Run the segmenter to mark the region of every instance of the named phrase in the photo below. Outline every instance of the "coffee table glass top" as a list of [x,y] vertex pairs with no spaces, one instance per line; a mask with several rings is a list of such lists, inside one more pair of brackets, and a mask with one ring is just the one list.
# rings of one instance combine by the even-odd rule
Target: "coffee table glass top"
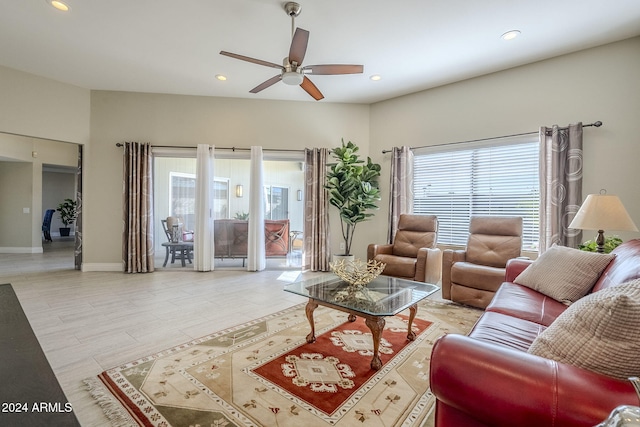
[[404,310],[437,291],[439,287],[433,284],[412,281],[381,275],[376,278],[365,287],[355,289],[347,283],[336,277],[321,277],[292,283],[285,286],[283,290],[299,295],[311,298],[315,300],[363,313],[380,316],[392,316]]

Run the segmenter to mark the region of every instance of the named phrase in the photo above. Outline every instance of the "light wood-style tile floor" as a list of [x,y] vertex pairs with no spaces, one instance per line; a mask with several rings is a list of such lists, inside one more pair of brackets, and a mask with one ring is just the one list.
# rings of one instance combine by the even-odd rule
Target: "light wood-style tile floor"
[[[283,273],[289,273],[282,264],[277,264],[274,269],[253,274],[234,267],[231,260],[213,272],[202,273],[173,265],[150,274],[129,274],[109,272],[80,272],[73,269],[73,257],[71,241],[56,241],[45,244],[44,254],[0,254],[0,283],[11,283],[46,356],[82,426],[109,426],[109,422],[99,407],[86,391],[82,380],[115,366],[184,343],[216,331],[229,327],[305,302],[303,298],[282,291],[285,282],[279,279]],[[303,273],[309,277],[322,273]]]

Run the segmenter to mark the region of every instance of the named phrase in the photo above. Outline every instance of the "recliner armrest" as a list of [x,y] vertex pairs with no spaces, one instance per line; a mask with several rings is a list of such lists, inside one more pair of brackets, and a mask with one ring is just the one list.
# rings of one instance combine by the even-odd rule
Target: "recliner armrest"
[[442,268],[442,251],[438,248],[420,248],[418,251],[416,265],[416,274],[413,280],[427,283],[436,284],[440,281]]
[[430,387],[439,401],[486,425],[497,427],[532,427],[547,426],[580,427],[593,426],[605,419],[614,408],[620,405],[638,405],[638,399],[631,382],[611,378],[567,364],[557,362],[520,351],[499,346],[461,335],[449,334],[437,340],[432,350],[430,372]]
[[367,248],[367,260],[375,259],[374,257],[379,254],[393,254],[393,244],[369,244]]
[[452,265],[456,262],[464,262],[466,259],[466,251],[462,250],[444,249],[442,256],[442,266],[441,270],[442,280],[442,298],[451,300],[451,269]]

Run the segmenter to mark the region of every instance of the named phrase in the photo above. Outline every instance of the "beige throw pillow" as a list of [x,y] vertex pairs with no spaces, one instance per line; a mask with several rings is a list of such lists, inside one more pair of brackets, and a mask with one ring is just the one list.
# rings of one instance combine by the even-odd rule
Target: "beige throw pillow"
[[612,377],[623,379],[640,375],[640,278],[627,283],[604,289],[584,297],[571,306],[564,312],[544,331],[535,339],[528,351],[533,354],[593,371]]
[[588,293],[615,255],[581,251],[569,247],[553,245],[519,275],[515,278],[514,283],[526,286],[565,304],[569,305]]

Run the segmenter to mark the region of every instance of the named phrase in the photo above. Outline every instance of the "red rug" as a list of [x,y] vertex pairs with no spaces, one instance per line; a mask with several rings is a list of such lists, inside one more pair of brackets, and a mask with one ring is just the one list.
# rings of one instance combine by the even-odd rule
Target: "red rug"
[[433,342],[445,333],[467,333],[482,311],[459,306],[453,303],[428,300],[421,301],[414,323],[415,341],[407,341],[407,311],[397,316],[387,317],[380,348],[383,365],[377,372],[370,368],[372,348],[370,332],[362,320],[348,322],[346,313],[322,307],[314,312],[317,341],[307,345],[305,338],[310,329],[303,304],[177,346],[109,369],[85,381],[92,395],[115,426],[183,427],[195,426],[210,427],[291,427],[329,425],[334,427],[371,426],[406,427],[421,426],[433,407],[435,400],[429,389],[429,361]]
[[[308,405],[328,415],[332,415],[340,408],[348,410],[349,406],[342,406],[365,384],[379,371],[371,370],[370,363],[373,355],[371,333],[362,318],[357,318],[355,322],[347,322],[320,335],[314,343],[306,343],[288,351],[257,367],[251,367],[246,370],[260,377],[267,386],[274,386],[298,399],[300,404]],[[404,327],[392,326],[384,330],[379,352],[383,367],[405,348],[411,341],[407,340],[408,316],[398,315],[394,320],[402,319]],[[415,318],[412,327],[417,337],[430,326],[431,322]]]

